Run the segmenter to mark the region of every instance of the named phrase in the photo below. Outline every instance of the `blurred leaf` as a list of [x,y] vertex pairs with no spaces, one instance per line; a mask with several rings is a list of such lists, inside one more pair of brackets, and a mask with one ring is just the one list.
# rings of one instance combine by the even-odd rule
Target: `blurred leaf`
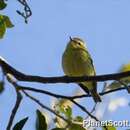
[[72,114],[72,110],[71,107],[67,106],[64,110],[64,113],[68,119],[71,119]]
[[66,130],[63,128],[53,128],[55,129],[51,129],[54,130]]
[[[124,65],[120,68],[120,72],[123,72],[130,71],[130,63]],[[121,81],[126,84],[129,84],[130,82],[130,75],[129,77],[121,78]]]
[[1,94],[4,90],[4,82],[2,81],[0,81],[0,92]]
[[130,71],[130,63],[126,64],[122,65],[122,66],[119,71],[122,72]]
[[55,127],[61,128],[65,128],[67,124],[65,121],[57,116],[54,120],[55,125],[57,126]]
[[47,125],[45,117],[38,109],[36,112],[37,114],[36,127],[37,130],[47,130]]
[[7,27],[8,28],[12,28],[14,26],[10,20],[8,16],[2,15],[0,15],[0,38],[2,39],[5,33]]
[[[71,105],[69,100],[69,102],[65,99],[66,100],[62,99],[61,100],[57,100],[57,102],[55,102],[54,108],[55,112],[59,114],[60,115],[64,116],[66,119],[71,120],[72,120],[72,110],[71,106],[72,102]],[[56,115],[55,121],[55,125],[59,128],[65,128],[67,124],[65,121],[57,116]]]
[[11,28],[14,27],[14,26],[10,20],[10,18],[9,17],[4,15],[3,18],[5,22],[7,28]]
[[[112,126],[106,126],[107,130],[112,130],[116,130],[116,127]],[[106,130],[104,127],[103,126],[103,130]]]
[[72,124],[71,126],[70,124],[69,130],[88,130],[84,128],[82,128],[84,127],[78,124]]
[[17,123],[15,125],[13,128],[13,130],[22,130],[23,127],[28,119],[28,117],[25,118],[21,120]]
[[3,15],[0,15],[0,38],[3,38],[4,35],[6,30],[6,25],[3,18]]
[[79,116],[76,116],[74,119],[74,121],[81,122],[83,122],[83,117]]
[[107,125],[106,128],[102,127],[103,130],[106,130],[107,127],[107,130],[116,130],[116,127],[113,126],[113,124],[108,122],[109,123],[105,125]]
[[123,85],[117,81],[112,82],[110,85],[108,85],[105,90],[106,91],[119,88]]
[[[106,89],[106,90],[110,90],[122,87],[122,84],[117,81],[115,81],[111,83]],[[119,72],[123,72],[130,71],[130,63],[123,65],[119,70]],[[121,78],[120,81],[125,84],[127,85],[130,84],[130,77],[124,77],[126,78]]]
[[58,106],[63,107],[69,107],[67,106],[72,107],[73,103],[70,101],[66,99],[62,99],[60,100],[59,101]]
[[5,0],[0,0],[0,10],[2,10],[8,5],[3,1]]
[[66,101],[64,102],[60,102],[63,101],[62,99],[59,103],[58,105],[57,103],[58,109],[59,107],[59,112],[63,113],[69,120],[72,116],[72,108],[68,105],[63,103],[66,103]]

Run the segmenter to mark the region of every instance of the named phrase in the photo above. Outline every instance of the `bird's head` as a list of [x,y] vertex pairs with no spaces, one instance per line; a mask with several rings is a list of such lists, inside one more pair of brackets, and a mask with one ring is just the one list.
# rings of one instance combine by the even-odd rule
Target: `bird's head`
[[71,50],[76,49],[86,49],[85,43],[82,39],[75,37],[74,38],[70,37],[69,44],[68,42],[67,49],[73,49]]

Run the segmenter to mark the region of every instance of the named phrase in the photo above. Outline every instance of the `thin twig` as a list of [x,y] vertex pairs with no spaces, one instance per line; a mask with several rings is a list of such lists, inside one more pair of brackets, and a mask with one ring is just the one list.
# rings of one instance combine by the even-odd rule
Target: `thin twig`
[[[58,98],[64,98],[69,100],[79,107],[79,108],[88,114],[89,116],[97,121],[99,121],[96,117],[91,114],[85,107],[79,104],[75,101],[74,100],[73,98],[75,97],[70,97],[57,94],[56,94],[46,91],[33,88],[29,88],[20,86],[17,84],[15,83],[17,82],[14,82],[15,84],[18,88],[18,90],[22,90],[27,96],[27,93],[23,90],[28,90],[42,93],[52,96]],[[109,92],[105,92],[101,94],[99,95],[101,95],[105,93],[107,93]],[[37,99],[37,104],[39,102],[39,105],[40,103]],[[111,91],[112,93],[112,90],[108,90]],[[33,99],[35,98],[33,97],[32,97]]]
[[130,93],[130,88],[127,84],[120,80],[117,80],[119,83],[125,87],[128,93]]
[[[75,101],[74,102],[74,98],[78,98],[78,95],[77,97],[75,96],[73,97],[69,96],[65,96],[57,94],[52,93],[47,91],[41,90],[39,91],[39,89],[30,88],[32,89],[25,87],[23,87],[19,86],[19,91],[21,89],[22,90],[34,90],[35,92],[41,92],[48,95],[52,96],[56,98],[63,98],[69,100],[79,107],[79,108],[85,112],[90,116],[96,120],[96,121],[100,121],[90,113],[86,108],[79,104]],[[26,88],[27,88],[28,89],[26,89]]]
[[[90,113],[92,114],[95,110],[97,103],[96,103],[93,107]],[[87,116],[86,119],[90,117],[88,116]]]
[[22,100],[22,96],[20,92],[18,91],[16,87],[17,87],[14,83],[13,81],[10,80],[12,79],[8,80],[12,83],[14,88],[15,88],[16,96],[16,102],[13,109],[12,108],[11,116],[10,116],[8,124],[6,130],[11,130],[11,129],[13,122],[14,119],[19,107]]
[[[22,100],[22,96],[18,88],[19,86],[14,78],[11,74],[7,74],[7,78],[9,82],[13,85],[17,93],[17,99],[16,104],[18,105],[15,105],[14,110],[13,108],[12,112],[9,123],[8,122],[7,130],[10,130],[15,116],[20,104],[21,100]],[[28,94],[28,93],[23,90],[22,91],[23,93],[32,100],[36,102],[38,104],[43,108],[47,110],[55,115],[59,117],[65,121],[69,124],[72,123],[60,115],[58,114],[54,111],[48,107],[44,105],[38,100],[32,96]]]
[[[19,86],[18,89],[20,90],[24,90],[36,92],[45,94],[51,96],[58,98],[73,99],[83,98],[87,97],[91,97],[91,95],[89,94],[86,95],[86,94],[74,96],[66,96],[58,94],[57,94],[43,90],[29,87],[25,87],[18,85]],[[114,92],[122,90],[125,90],[127,88],[125,87],[122,87],[114,89],[99,93],[100,97],[101,96]],[[129,87],[130,89],[130,86],[128,86]]]
[[24,18],[26,24],[27,22],[28,24],[28,19],[32,14],[32,12],[26,0],[16,0],[24,6],[24,12],[22,12],[18,10],[16,12]]
[[[14,78],[11,74],[8,74],[7,77],[10,83],[11,82],[15,87],[16,88],[17,86],[17,89],[15,90],[19,91],[22,87],[22,92],[27,96],[31,98],[32,100],[36,102],[41,106],[54,114],[62,118],[62,116],[61,116],[54,111],[48,107],[44,105],[38,100],[32,96],[28,94],[28,93],[23,90],[24,87],[19,86]],[[42,90],[39,91],[45,92],[44,93],[57,98],[65,98],[69,100],[77,106],[82,110],[88,114],[89,116],[97,121],[99,121],[96,117],[91,114],[86,108],[75,101],[74,99],[70,98],[70,100],[67,96],[63,96],[61,95],[55,94]],[[35,93],[37,89],[30,88],[33,90],[35,90]],[[63,117],[63,118],[65,121],[68,120]]]
[[[126,87],[119,87],[121,88],[117,88],[106,91],[98,94],[102,95],[101,96],[114,92],[122,90],[126,90]],[[128,86],[129,87],[130,89],[130,86]]]
[[74,100],[70,100],[75,104],[82,110],[88,114],[89,116],[97,121],[100,121],[98,119],[89,112],[86,110],[87,109],[75,101]]
[[35,102],[39,105],[44,109],[45,109],[50,112],[64,120],[66,122],[70,124],[70,121],[69,121],[65,118],[62,116],[58,114],[54,111],[40,102],[39,100],[29,94],[23,90],[21,91],[29,98]]
[[24,87],[20,85],[18,87],[19,90],[24,90],[36,92],[44,94],[58,98],[71,99],[75,99],[79,98],[88,97],[92,95],[85,95],[87,94],[81,95],[77,96],[79,95],[75,96],[66,96],[58,94],[52,93],[53,92],[48,92],[48,91],[34,88],[28,87]]

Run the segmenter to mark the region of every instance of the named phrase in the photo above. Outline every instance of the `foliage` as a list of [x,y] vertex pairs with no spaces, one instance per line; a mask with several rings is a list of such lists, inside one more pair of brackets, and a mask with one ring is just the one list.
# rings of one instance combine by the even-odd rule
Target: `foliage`
[[4,10],[2,9],[6,8],[7,4],[3,1],[5,0],[1,0],[0,3],[0,10]]
[[[118,81],[114,81],[109,85],[107,86],[106,90],[110,90],[119,88],[125,85],[128,86],[130,83],[130,77],[124,77],[126,78],[122,78]],[[123,72],[130,71],[130,63],[126,64],[125,64],[120,67],[119,72]]]
[[106,128],[103,127],[103,130],[107,130],[105,129],[110,130],[116,130],[116,127],[112,126],[106,126]]
[[[0,15],[0,39],[3,38],[7,28],[11,28],[14,27],[14,26],[11,21],[9,17],[5,15],[1,14]],[[6,8],[7,6],[7,4],[3,1],[5,0],[1,0],[0,3],[0,10],[2,10]]]
[[14,130],[22,130],[22,129],[27,121],[28,119],[28,117],[25,118],[21,120],[17,123],[16,124],[13,129]]
[[0,81],[0,92],[1,94],[4,90],[4,81]]
[[36,126],[36,130],[47,130],[47,125],[45,116],[42,114],[43,113],[38,110],[36,111],[37,115]]

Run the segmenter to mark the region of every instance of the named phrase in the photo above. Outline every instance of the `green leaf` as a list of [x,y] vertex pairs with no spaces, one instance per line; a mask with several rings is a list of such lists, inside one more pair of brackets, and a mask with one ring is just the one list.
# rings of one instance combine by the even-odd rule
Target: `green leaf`
[[106,89],[107,91],[110,90],[116,89],[121,87],[123,85],[117,81],[113,81],[110,85],[108,85]]
[[122,65],[122,66],[119,71],[119,72],[123,72],[130,71],[130,63],[126,64]]
[[47,130],[47,125],[45,117],[38,109],[36,112],[37,114],[36,127],[37,130]]
[[72,115],[72,108],[69,106],[65,106],[67,107],[60,105],[62,106],[58,106],[60,107],[60,112],[61,112],[69,119],[71,119]]
[[54,130],[66,130],[63,128],[53,128],[55,129],[51,129]]
[[0,15],[0,38],[2,39],[5,33],[7,27],[8,28],[12,28],[14,26],[10,20],[8,16],[2,15]]
[[4,82],[2,81],[0,81],[0,92],[1,94],[4,90]]
[[72,124],[71,126],[70,124],[69,130],[85,130],[87,129],[83,128],[83,126],[78,124]]
[[106,130],[107,127],[107,130],[116,130],[116,127],[112,126],[107,126],[105,129],[103,126],[103,130]]
[[80,116],[76,116],[74,120],[75,121],[79,122],[83,122],[83,118]]
[[102,127],[103,130],[107,130],[105,129],[110,130],[116,130],[116,126],[115,128],[112,124],[113,123],[109,123],[106,125],[106,129],[105,127]]
[[[130,71],[130,63],[124,65],[120,68],[120,72],[123,72]],[[126,84],[129,84],[130,82],[130,75],[129,77],[122,78],[119,80]]]
[[67,109],[66,107],[64,112],[67,118],[68,117],[70,119],[72,115],[72,111],[71,107],[68,106]]
[[3,18],[3,15],[0,15],[0,38],[3,38],[4,35],[6,30],[6,25]]
[[25,118],[21,120],[17,123],[16,124],[13,129],[14,130],[22,130],[23,127],[28,119],[28,117]]
[[10,28],[14,27],[14,26],[11,21],[9,17],[4,15],[3,16],[3,17],[5,24],[7,28]]
[[0,10],[2,10],[8,5],[3,1],[5,0],[0,0]]
[[[110,90],[122,87],[122,84],[120,82],[116,81],[112,82],[107,88],[107,90]],[[130,71],[130,63],[122,65],[120,69],[119,68],[119,72],[123,72]],[[128,77],[127,77],[119,79],[122,83],[127,85],[130,84],[130,76]]]

